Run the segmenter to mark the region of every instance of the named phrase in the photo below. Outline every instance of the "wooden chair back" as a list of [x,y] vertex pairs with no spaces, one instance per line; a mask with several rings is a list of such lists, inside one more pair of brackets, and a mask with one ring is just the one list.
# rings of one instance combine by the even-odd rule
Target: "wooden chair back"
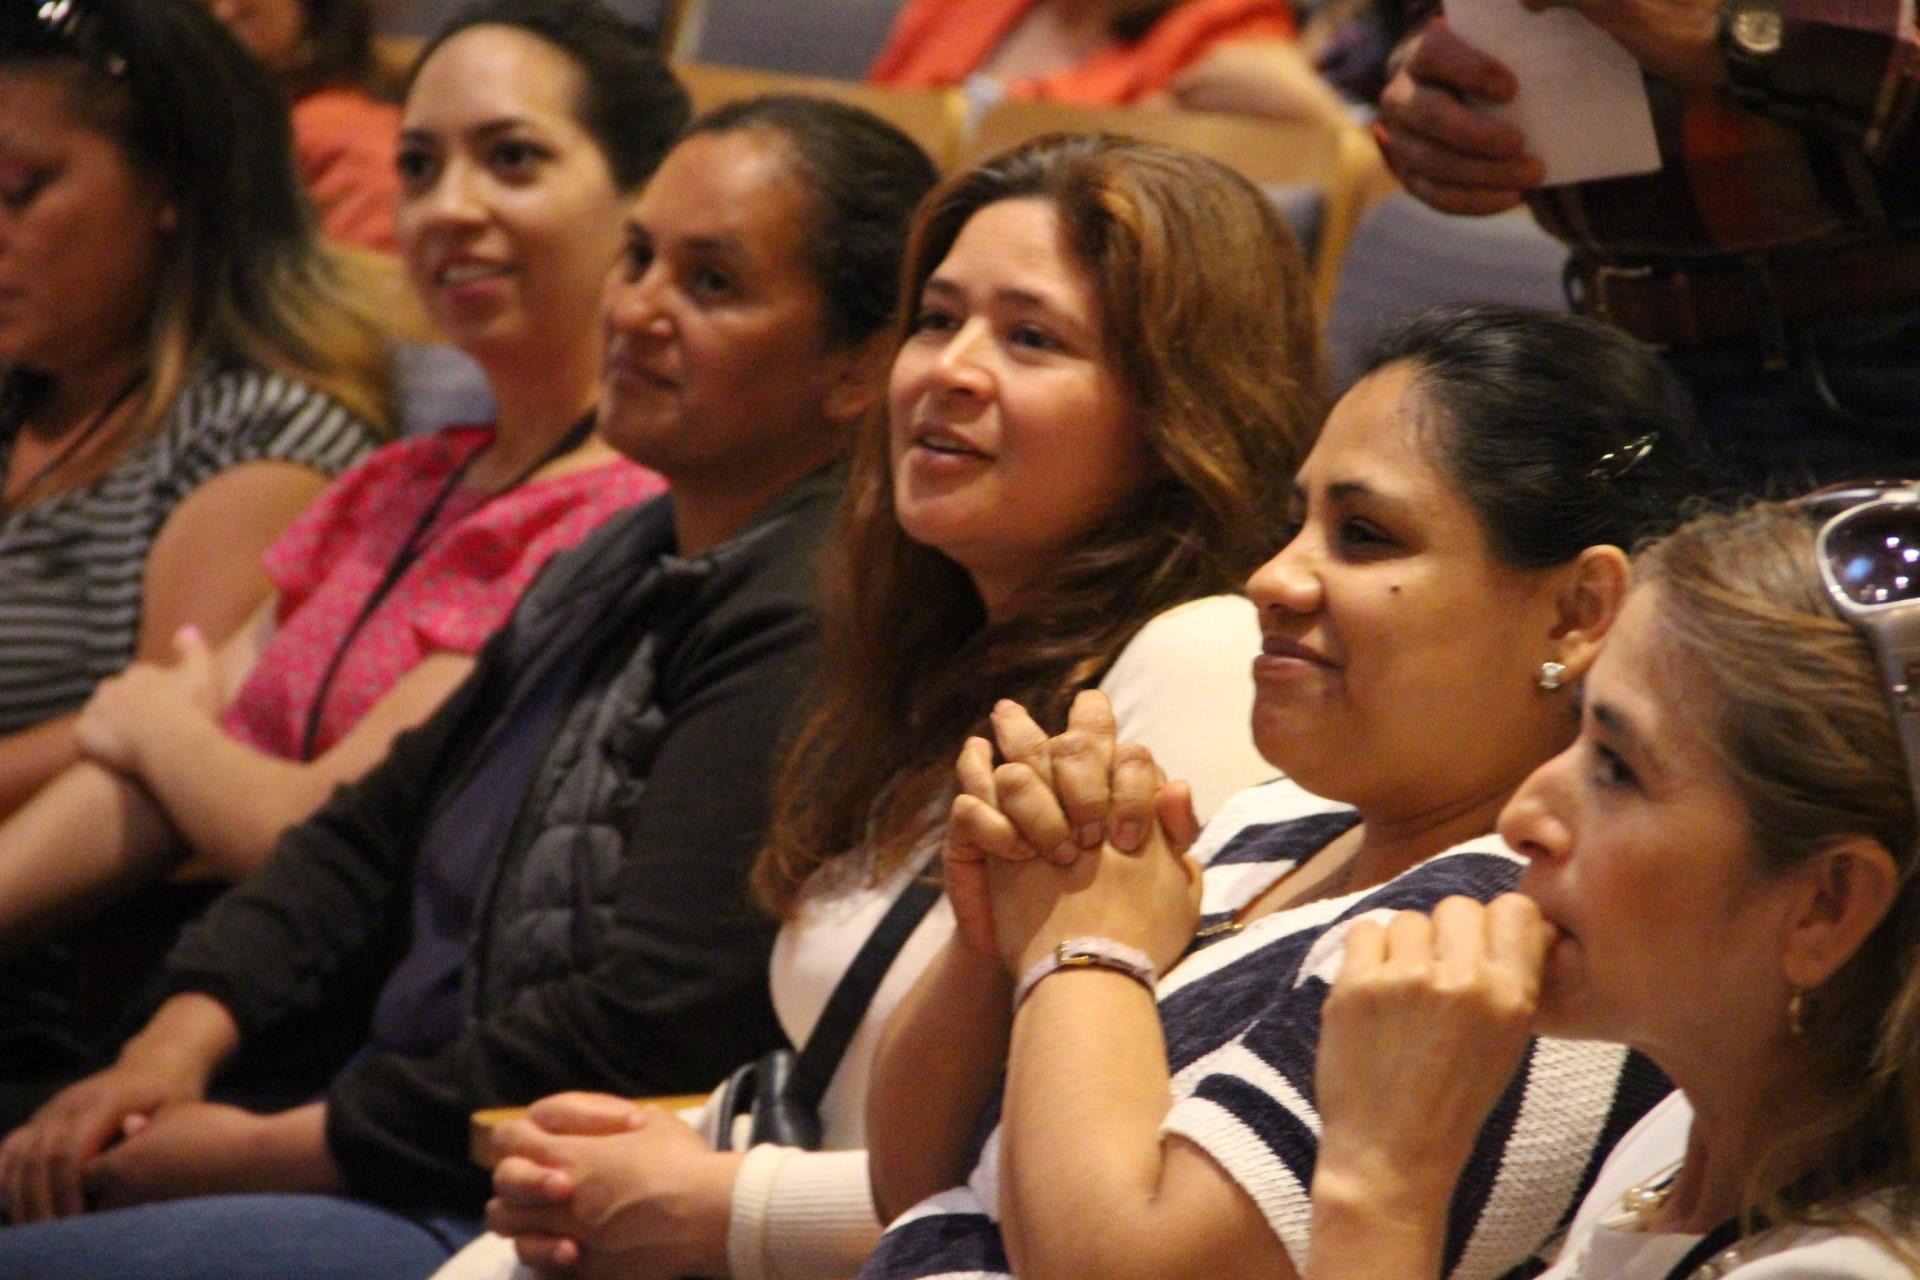
[[924,148],[942,172],[952,169],[960,157],[966,113],[964,97],[957,91],[892,89],[855,82],[696,62],[681,62],[673,67],[691,96],[696,113],[742,99],[765,94],[798,94],[829,99],[864,108],[897,127]]
[[1091,108],[1051,102],[1007,101],[988,109],[966,144],[961,161],[968,164],[1040,135],[1057,132],[1108,132],[1191,150],[1225,164],[1265,189],[1308,188],[1320,194],[1318,216],[1307,248],[1317,303],[1324,309],[1331,301],[1345,249],[1362,209],[1378,188],[1379,154],[1371,138],[1359,126],[1321,121],[1280,121],[1215,113],[1139,108]]

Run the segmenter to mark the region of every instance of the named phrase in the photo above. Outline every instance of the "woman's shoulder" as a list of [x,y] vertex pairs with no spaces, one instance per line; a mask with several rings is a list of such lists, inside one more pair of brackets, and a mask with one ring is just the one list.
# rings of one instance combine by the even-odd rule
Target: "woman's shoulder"
[[1185,601],[1157,613],[1142,625],[1113,664],[1115,671],[1131,661],[1149,660],[1158,655],[1203,649],[1240,651],[1259,644],[1258,611],[1249,599],[1239,594],[1219,594]]
[[1209,820],[1230,795],[1275,776],[1277,771],[1257,753],[1249,728],[1254,692],[1250,666],[1261,645],[1257,611],[1245,597],[1224,594],[1183,602],[1149,619],[1123,649],[1099,684],[1110,697],[1121,737],[1146,746],[1170,777],[1190,784],[1198,816]]
[[1764,1237],[1738,1249],[1748,1260],[1720,1273],[1732,1280],[1911,1280],[1920,1273],[1920,1225],[1910,1212],[1901,1212],[1883,1198],[1876,1198],[1860,1208],[1860,1223],[1843,1226],[1808,1226],[1781,1230],[1773,1243]]
[[377,432],[338,400],[291,374],[249,363],[216,364],[209,361],[192,376],[177,397],[162,428],[163,441],[175,447],[196,446],[217,448],[226,443],[274,448],[317,446],[350,452],[340,466],[361,457],[377,440]]
[[[1881,1196],[1868,1198],[1860,1208],[1858,1225],[1789,1225],[1739,1242],[1703,1266],[1702,1273],[1742,1280],[1912,1280],[1917,1268],[1899,1254],[1902,1247],[1920,1258],[1920,1225]],[[1624,1193],[1674,1168],[1685,1156],[1694,1113],[1686,1097],[1676,1090],[1651,1108],[1623,1136],[1610,1153],[1575,1216],[1561,1257],[1541,1280],[1562,1280],[1585,1271],[1590,1280],[1615,1280],[1607,1272],[1595,1272],[1587,1258],[1589,1246],[1605,1220],[1619,1209]]]
[[1244,789],[1226,800],[1203,828],[1191,852],[1204,866],[1276,859],[1275,847],[1292,843],[1299,833],[1335,826],[1337,835],[1359,820],[1351,806],[1315,795],[1284,776]]
[[955,4],[947,0],[907,0],[895,20],[887,41],[867,73],[872,82],[905,87],[954,86],[978,69],[1010,28],[1031,8],[1035,0],[971,0],[966,4]]

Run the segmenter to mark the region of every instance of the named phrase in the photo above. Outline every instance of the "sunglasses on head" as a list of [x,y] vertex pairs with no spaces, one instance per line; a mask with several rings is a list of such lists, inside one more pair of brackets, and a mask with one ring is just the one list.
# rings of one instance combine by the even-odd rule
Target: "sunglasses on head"
[[127,63],[106,38],[100,16],[87,10],[75,0],[10,0],[4,8],[4,20],[0,20],[0,48],[63,50],[78,55],[110,78],[121,79],[127,74]]
[[1826,518],[1817,535],[1816,554],[1824,585],[1838,612],[1862,633],[1873,652],[1904,756],[1916,809],[1920,811],[1920,482],[1877,480],[1822,489],[1802,500],[1803,507]]

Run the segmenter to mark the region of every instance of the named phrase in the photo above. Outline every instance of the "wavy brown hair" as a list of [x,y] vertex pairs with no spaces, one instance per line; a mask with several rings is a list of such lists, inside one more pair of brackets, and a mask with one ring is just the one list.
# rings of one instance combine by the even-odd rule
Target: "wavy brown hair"
[[1280,538],[1288,485],[1324,413],[1322,369],[1306,273],[1291,233],[1262,194],[1234,172],[1190,153],[1110,135],[1055,135],[1032,141],[947,180],[920,207],[910,234],[897,341],[904,341],[924,285],[978,210],[1007,199],[1045,199],[1058,210],[1069,248],[1093,280],[1106,351],[1131,395],[1154,459],[1154,477],[1139,498],[1049,567],[1027,596],[1038,604],[992,625],[969,575],[946,555],[908,539],[894,517],[887,423],[876,413],[856,438],[843,523],[825,574],[826,658],[817,698],[778,781],[774,830],[755,872],[756,889],[773,912],[790,915],[804,880],[829,860],[862,845],[875,855],[866,873],[883,878],[942,820],[956,752],[1000,696],[1019,700],[1045,724],[1059,724],[1074,694],[1098,680],[1142,624],[1175,604],[1236,588]]
[[[1863,1195],[1886,1193],[1897,1220],[1920,1214],[1920,832],[1898,738],[1872,652],[1860,631],[1839,616],[1823,585],[1815,559],[1816,520],[1805,508],[1770,504],[1698,518],[1636,558],[1636,571],[1654,592],[1658,633],[1694,686],[1707,692],[1703,736],[1744,802],[1758,872],[1782,875],[1842,836],[1868,836],[1889,850],[1902,876],[1894,904],[1852,958],[1809,996],[1795,1069],[1778,1089],[1828,1102],[1814,1122],[1776,1130],[1771,1150],[1751,1175],[1746,1204],[1776,1221],[1805,1221],[1881,1232],[1858,1214]],[[1920,1257],[1887,1238],[1919,1270]]]

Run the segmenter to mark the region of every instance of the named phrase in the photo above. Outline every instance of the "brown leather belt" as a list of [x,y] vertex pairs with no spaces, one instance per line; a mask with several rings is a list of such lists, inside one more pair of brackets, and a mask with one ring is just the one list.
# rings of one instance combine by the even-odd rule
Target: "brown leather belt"
[[1576,262],[1569,264],[1569,290],[1576,307],[1660,347],[1695,347],[1748,335],[1770,343],[1795,324],[1920,306],[1920,242],[1893,242],[1816,255],[1761,254],[1701,264],[1626,267]]

